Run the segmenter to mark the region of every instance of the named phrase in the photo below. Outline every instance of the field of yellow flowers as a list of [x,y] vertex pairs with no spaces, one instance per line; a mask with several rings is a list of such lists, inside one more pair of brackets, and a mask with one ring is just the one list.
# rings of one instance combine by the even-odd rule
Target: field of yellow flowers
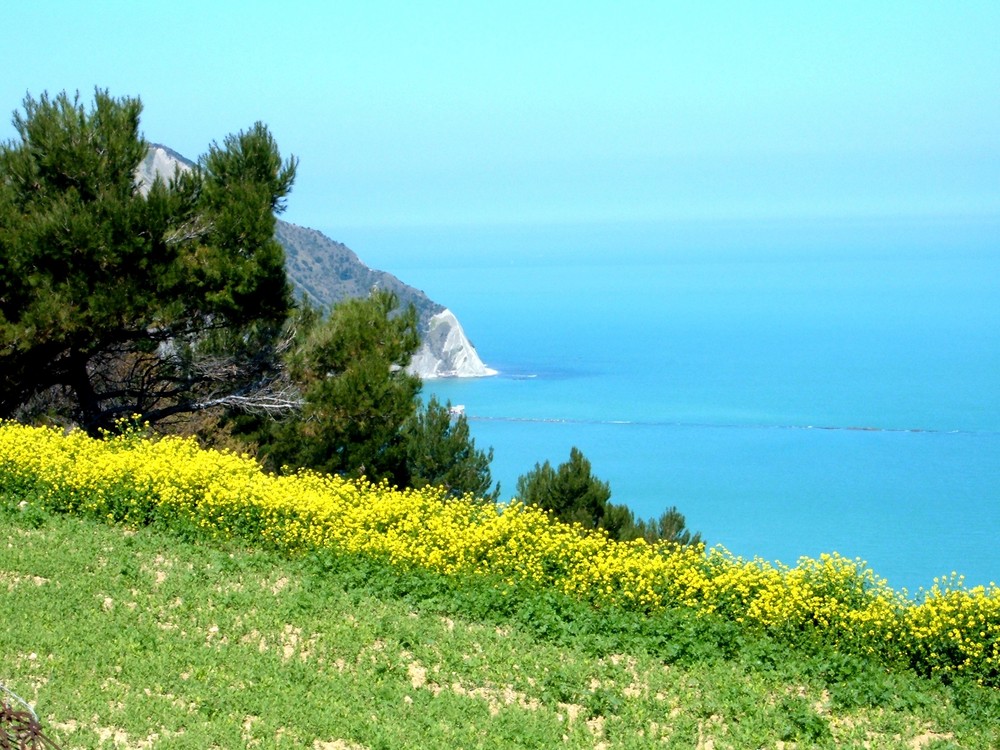
[[945,677],[965,675],[984,685],[1000,687],[1000,587],[966,588],[958,576],[942,581],[913,599],[893,590],[861,562],[830,554],[789,567],[735,557],[724,549],[613,541],[602,534],[559,522],[541,510],[515,502],[495,506],[472,497],[455,501],[434,490],[412,491],[304,472],[285,476],[268,475],[249,457],[201,449],[193,440],[174,438],[147,439],[136,431],[98,441],[78,432],[1,423],[0,428],[0,501],[48,511],[76,513],[134,526],[156,524],[193,537],[238,539],[291,554],[323,549],[373,555],[399,566],[421,567],[448,575],[489,575],[513,585],[552,587],[601,607],[622,607],[645,612],[667,607],[684,607],[711,613],[797,641],[818,639],[843,651]]

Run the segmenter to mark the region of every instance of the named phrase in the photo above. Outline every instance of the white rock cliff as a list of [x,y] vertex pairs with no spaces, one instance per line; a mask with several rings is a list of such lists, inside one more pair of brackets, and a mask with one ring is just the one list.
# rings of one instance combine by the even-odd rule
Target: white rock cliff
[[484,377],[494,375],[498,372],[485,366],[472,345],[454,314],[450,310],[446,309],[431,317],[420,348],[414,356],[408,369],[412,373],[424,379],[451,377]]

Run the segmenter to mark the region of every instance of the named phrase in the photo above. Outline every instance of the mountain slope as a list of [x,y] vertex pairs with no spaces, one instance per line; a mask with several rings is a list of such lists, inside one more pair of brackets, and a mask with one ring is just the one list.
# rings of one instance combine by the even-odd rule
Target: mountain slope
[[416,307],[422,320],[445,310],[443,306],[430,300],[422,291],[410,287],[391,274],[367,267],[349,247],[327,237],[317,230],[299,226],[278,220],[275,236],[285,250],[287,273],[298,291],[315,304],[326,307],[344,298],[366,296],[372,288],[388,289]]

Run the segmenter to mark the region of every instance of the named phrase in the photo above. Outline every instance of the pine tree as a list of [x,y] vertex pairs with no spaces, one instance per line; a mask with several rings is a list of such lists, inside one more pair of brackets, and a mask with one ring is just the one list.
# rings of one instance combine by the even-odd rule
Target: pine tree
[[548,460],[543,464],[536,464],[534,469],[517,480],[517,494],[522,501],[553,512],[557,517],[569,523],[578,523],[590,528],[597,527],[603,518],[611,493],[609,485],[592,475],[590,462],[577,447],[572,447],[568,461],[553,469]]
[[142,106],[138,98],[115,98],[97,89],[91,109],[66,94],[24,99],[24,112],[13,114],[19,140],[0,145],[0,417],[25,415],[36,405],[95,434],[113,427],[117,418],[136,414],[152,422],[226,403],[229,397],[249,398],[267,386],[275,342],[291,303],[281,248],[273,238],[276,211],[280,211],[294,179],[295,161],[282,162],[273,138],[262,123],[212,146],[196,170],[154,183],[146,192],[136,184],[136,169],[149,147],[138,131]]
[[307,321],[294,350],[287,358],[288,378],[301,395],[301,410],[273,426],[261,449],[272,468],[300,467],[377,481],[385,479],[402,486],[407,479],[402,428],[415,412],[422,381],[404,370],[419,345],[416,311],[412,306],[400,312],[395,294],[377,289],[368,299],[348,299],[336,305],[325,320]]
[[637,525],[638,535],[651,542],[661,540],[681,545],[694,545],[702,542],[700,533],[692,533],[686,526],[686,518],[675,506],[671,506],[658,517],[644,521],[640,521]]
[[499,485],[491,490],[492,479],[489,467],[493,457],[492,448],[485,452],[476,448],[475,441],[471,436],[467,418],[464,414],[453,414],[450,402],[444,407],[433,395],[426,405],[412,416],[403,429],[408,485],[417,488],[428,486],[443,487],[449,495],[456,497],[471,495],[484,501],[495,502],[500,495]]
[[643,538],[650,543],[663,541],[681,545],[701,543],[701,536],[686,529],[684,516],[674,507],[669,508],[657,518],[637,520],[633,511],[625,505],[610,502],[611,493],[609,484],[593,476],[590,463],[577,448],[572,447],[569,461],[554,469],[548,461],[535,465],[534,469],[517,480],[517,496],[524,502],[550,511],[558,518],[568,523],[578,523],[587,528],[600,528],[605,530],[610,538],[625,541]]

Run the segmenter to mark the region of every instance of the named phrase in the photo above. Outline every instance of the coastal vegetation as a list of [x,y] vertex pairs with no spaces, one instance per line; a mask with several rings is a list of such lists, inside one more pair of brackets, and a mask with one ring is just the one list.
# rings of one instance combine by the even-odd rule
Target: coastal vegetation
[[945,678],[965,677],[1000,688],[1000,588],[964,588],[959,579],[939,582],[916,601],[895,591],[861,563],[832,554],[802,561],[792,568],[732,556],[723,549],[643,540],[616,542],[603,531],[563,522],[540,508],[516,501],[498,506],[471,496],[455,499],[439,488],[398,490],[390,485],[304,471],[284,476],[268,475],[251,458],[199,448],[193,440],[170,437],[150,440],[136,430],[103,440],[50,428],[28,427],[9,423],[0,428],[0,491],[39,511],[73,513],[136,527],[155,525],[192,538],[232,540],[297,556],[321,551],[368,555],[405,569],[417,568],[453,576],[486,576],[503,584],[501,589],[525,587],[556,591],[597,607],[649,613],[680,607],[793,641],[811,641],[894,668]]
[[421,746],[634,746],[773,746],[777,741],[821,747],[992,747],[999,739],[1000,592],[944,581],[912,598],[888,589],[863,564],[831,555],[786,568],[736,558],[721,549],[610,540],[605,532],[564,523],[537,508],[450,498],[440,490],[405,490],[308,472],[286,477],[267,474],[250,458],[199,448],[191,438],[151,439],[134,430],[103,441],[75,432],[6,423],[0,430],[0,517],[7,535],[2,570],[8,626],[3,635],[11,689],[33,701],[55,738],[72,737],[72,746],[95,747],[115,734],[164,747],[233,746],[237,735],[275,747],[341,741],[317,747],[402,747],[407,734],[427,739]]
[[446,425],[437,418],[441,406],[420,403],[420,380],[404,370],[420,343],[415,308],[400,309],[394,292],[376,289],[367,299],[346,299],[328,313],[293,299],[274,225],[295,180],[296,159],[282,160],[273,136],[261,122],[212,146],[196,165],[144,184],[136,173],[150,146],[139,133],[140,100],[97,91],[88,109],[77,95],[27,97],[13,121],[21,140],[0,145],[0,418],[78,426],[94,437],[115,431],[122,416],[136,415],[159,431],[199,435],[206,444],[229,445],[255,453],[274,471],[304,467],[405,485],[446,484],[450,492],[490,494],[489,454],[477,449],[462,416]]

